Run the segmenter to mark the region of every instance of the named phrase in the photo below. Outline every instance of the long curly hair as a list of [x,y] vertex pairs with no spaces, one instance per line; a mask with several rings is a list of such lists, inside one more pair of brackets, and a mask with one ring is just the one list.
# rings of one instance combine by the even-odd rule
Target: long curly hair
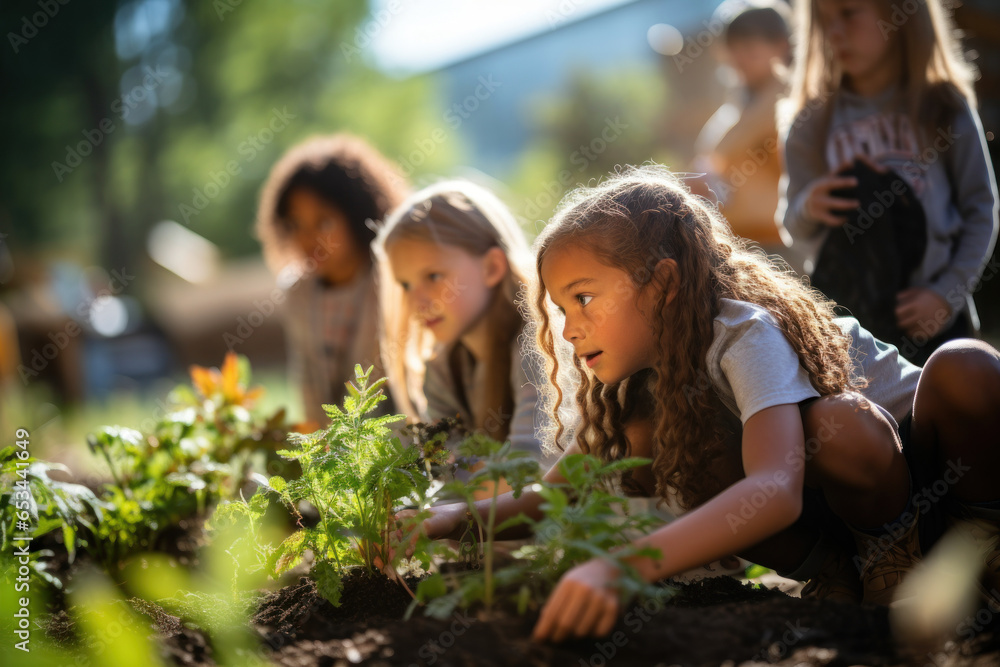
[[[706,469],[726,452],[724,444],[732,419],[714,391],[708,390],[706,356],[714,335],[713,323],[723,298],[758,304],[770,313],[792,345],[820,396],[863,386],[864,380],[853,376],[849,339],[833,320],[833,304],[788,272],[771,264],[764,254],[734,235],[718,211],[661,166],[629,167],[596,187],[581,188],[569,194],[535,242],[537,277],[530,298],[534,314],[538,344],[545,358],[550,384],[547,406],[554,416],[556,442],[561,446],[566,427],[559,413],[564,397],[560,379],[568,362],[575,366],[575,395],[578,415],[573,436],[581,449],[609,461],[629,455],[623,425],[636,418],[653,419],[652,467],[658,496],[677,495],[683,507],[699,506],[717,491]],[[652,327],[660,352],[654,366],[612,385],[601,382],[553,335],[559,316],[550,305],[540,271],[549,251],[569,245],[592,253],[599,262],[626,272],[639,292],[655,289]],[[677,285],[669,284],[655,268],[662,258],[676,261]],[[668,303],[668,295],[676,289],[675,297]]]

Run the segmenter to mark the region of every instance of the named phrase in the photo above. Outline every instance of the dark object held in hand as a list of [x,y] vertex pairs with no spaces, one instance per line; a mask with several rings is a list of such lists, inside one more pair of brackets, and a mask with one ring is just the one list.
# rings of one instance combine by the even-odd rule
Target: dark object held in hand
[[898,346],[905,333],[896,325],[896,295],[908,287],[910,276],[923,260],[927,244],[927,226],[924,210],[909,184],[893,171],[879,172],[862,160],[855,160],[854,164],[839,174],[857,178],[857,187],[831,191],[832,196],[857,199],[860,203],[859,209],[847,212],[844,226],[832,228],[818,255],[811,283],[839,305],[838,314],[851,314],[879,339]]

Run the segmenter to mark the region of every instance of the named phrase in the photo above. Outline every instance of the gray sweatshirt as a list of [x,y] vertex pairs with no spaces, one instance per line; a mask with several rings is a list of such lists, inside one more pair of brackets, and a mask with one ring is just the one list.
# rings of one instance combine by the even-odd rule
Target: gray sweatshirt
[[972,298],[987,259],[991,255],[997,232],[997,190],[978,113],[967,105],[919,147],[902,98],[895,86],[874,97],[864,97],[842,89],[833,96],[830,109],[804,108],[789,129],[784,143],[787,175],[783,182],[783,224],[806,262],[804,269],[809,273],[830,228],[803,213],[809,183],[850,163],[859,153],[894,171],[910,185],[923,207],[927,221],[927,250],[922,264],[912,273],[909,286],[929,288],[946,300],[953,310],[949,325],[966,309],[976,322],[976,313]]

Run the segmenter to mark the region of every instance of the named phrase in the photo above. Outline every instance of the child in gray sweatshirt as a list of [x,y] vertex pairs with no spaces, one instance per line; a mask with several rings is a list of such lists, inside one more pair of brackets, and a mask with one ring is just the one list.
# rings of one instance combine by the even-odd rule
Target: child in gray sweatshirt
[[921,365],[942,342],[976,332],[978,321],[973,298],[997,234],[997,190],[972,89],[971,66],[959,58],[947,13],[918,6],[915,14],[903,16],[886,0],[873,0],[853,6],[838,2],[817,4],[808,32],[800,41],[784,145],[786,168],[782,223],[806,261],[804,270],[813,276],[814,284],[856,316],[880,338],[898,347],[903,355]]

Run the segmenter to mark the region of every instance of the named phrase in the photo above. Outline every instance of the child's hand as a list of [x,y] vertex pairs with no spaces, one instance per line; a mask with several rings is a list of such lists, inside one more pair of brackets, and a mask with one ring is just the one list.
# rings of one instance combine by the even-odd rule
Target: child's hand
[[[376,553],[372,562],[381,569],[384,565],[383,556],[385,562],[392,562],[401,547],[403,551],[403,557],[408,558],[413,555],[416,542],[422,533],[432,539],[440,539],[446,537],[456,531],[461,522],[466,516],[466,506],[461,503],[448,505],[444,505],[428,508],[432,515],[413,527],[404,535],[404,526],[412,523],[411,519],[419,514],[419,510],[403,510],[395,515],[396,528],[389,533],[387,541],[389,550],[386,554]],[[372,545],[372,548],[378,549],[377,545]]]
[[[405,559],[412,556],[415,544],[423,528],[423,521],[419,524],[413,524],[412,519],[419,514],[419,510],[404,510],[394,515],[392,525],[394,526],[383,539],[383,543],[387,545],[387,552],[383,553],[382,545],[374,544],[367,545],[374,551],[372,561],[378,569],[382,569],[394,560],[397,553],[402,547]],[[404,524],[411,527],[408,533],[404,535]]]
[[620,568],[599,557],[569,570],[562,578],[543,608],[532,636],[535,641],[551,640],[558,643],[572,634],[577,637],[590,635],[599,636],[607,635],[615,625],[619,610],[619,598],[617,588],[617,581],[620,575]]
[[935,292],[927,288],[909,288],[897,294],[897,306],[895,312],[898,326],[909,336],[913,337],[919,333],[930,338],[936,336],[950,318],[952,309],[945,299]]
[[808,194],[804,206],[804,213],[810,218],[832,227],[840,227],[847,221],[842,212],[850,211],[859,207],[861,203],[856,199],[848,199],[832,195],[831,191],[839,189],[856,187],[858,182],[855,177],[831,174],[818,178],[810,183],[807,190]]

